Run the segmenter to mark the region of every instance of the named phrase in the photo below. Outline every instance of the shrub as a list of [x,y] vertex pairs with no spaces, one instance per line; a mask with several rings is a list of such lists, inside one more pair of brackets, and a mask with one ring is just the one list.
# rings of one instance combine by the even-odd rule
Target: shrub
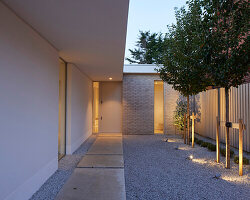
[[[226,149],[222,148],[224,149],[220,149],[220,153],[223,154],[221,155],[225,157],[226,155]],[[234,155],[234,151],[232,150],[230,150],[230,156],[232,159]]]
[[198,140],[195,142],[199,145],[202,145],[200,144],[204,142],[202,140]]
[[207,142],[202,142],[201,145],[201,147],[207,147],[209,143]]
[[207,146],[208,150],[212,151],[216,151],[216,145],[209,143]]
[[178,130],[184,130],[184,113],[187,113],[187,102],[186,100],[181,98],[182,97],[179,97],[176,102],[177,103],[176,110],[174,112],[174,124]]
[[[243,158],[243,165],[249,165],[249,159],[248,159],[244,157]],[[234,162],[237,164],[239,164],[239,157],[237,156],[234,157]]]

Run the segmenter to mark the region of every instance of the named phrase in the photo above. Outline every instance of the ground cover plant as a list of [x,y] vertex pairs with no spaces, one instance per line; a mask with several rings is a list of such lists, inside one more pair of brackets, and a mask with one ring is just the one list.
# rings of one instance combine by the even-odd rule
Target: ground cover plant
[[[220,151],[221,155],[224,157],[226,157],[226,149],[225,148],[221,148]],[[230,158],[233,158],[234,154],[234,151],[232,150],[230,150]]]
[[[244,157],[243,158],[243,165],[249,165],[249,159],[248,159]],[[234,157],[234,162],[237,164],[239,164],[239,157],[237,156]]]
[[216,151],[216,145],[209,143],[207,146],[208,150],[212,151]]
[[208,147],[208,144],[210,143],[206,142],[202,142],[201,145],[201,147]]
[[[195,143],[201,146],[201,147],[205,147],[208,148],[209,151],[216,151],[216,145],[212,144],[213,143],[202,141],[204,140],[199,140],[199,139],[195,137],[194,139]],[[225,148],[221,148],[220,151],[221,154],[224,158],[226,155],[226,150]],[[233,158],[234,156],[234,151],[232,150],[230,150],[230,157]],[[247,162],[246,160],[245,162]]]

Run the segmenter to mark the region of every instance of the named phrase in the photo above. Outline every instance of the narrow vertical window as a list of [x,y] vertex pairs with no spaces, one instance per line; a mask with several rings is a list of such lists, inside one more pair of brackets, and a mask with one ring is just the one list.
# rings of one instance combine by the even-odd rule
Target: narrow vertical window
[[164,130],[163,131],[164,127],[164,86],[163,81],[154,81],[154,133],[157,134],[163,134]]
[[59,124],[58,129],[58,159],[60,159],[65,155],[66,151],[66,126],[65,128],[66,120],[65,122],[66,116],[66,64],[64,61],[60,60],[59,61],[59,115],[58,120]]
[[99,131],[99,82],[93,82],[93,121],[92,119],[93,125],[93,133],[98,133]]

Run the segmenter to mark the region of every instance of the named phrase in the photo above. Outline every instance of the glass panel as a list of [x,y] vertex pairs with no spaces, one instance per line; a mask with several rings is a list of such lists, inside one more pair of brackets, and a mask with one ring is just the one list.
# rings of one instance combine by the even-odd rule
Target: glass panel
[[164,88],[163,81],[154,81],[154,133],[158,133],[163,134],[164,124]]
[[66,110],[66,87],[66,63],[61,60],[59,60],[59,118],[58,137],[58,159],[60,159],[65,155],[66,151],[66,141],[65,143],[66,137],[65,124],[65,120],[66,114],[65,116]]
[[93,125],[93,133],[98,133],[99,131],[99,82],[93,82],[93,121],[92,119]]

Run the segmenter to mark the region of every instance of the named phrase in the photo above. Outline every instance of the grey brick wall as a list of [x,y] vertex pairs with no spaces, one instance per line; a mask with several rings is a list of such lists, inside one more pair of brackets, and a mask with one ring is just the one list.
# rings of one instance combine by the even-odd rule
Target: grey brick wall
[[[123,81],[123,134],[154,134],[154,80],[160,80],[159,75],[134,75],[124,74]],[[175,111],[176,101],[178,97],[178,93],[171,88],[172,87],[164,83],[164,130],[166,134],[174,133],[173,118],[173,111]]]

